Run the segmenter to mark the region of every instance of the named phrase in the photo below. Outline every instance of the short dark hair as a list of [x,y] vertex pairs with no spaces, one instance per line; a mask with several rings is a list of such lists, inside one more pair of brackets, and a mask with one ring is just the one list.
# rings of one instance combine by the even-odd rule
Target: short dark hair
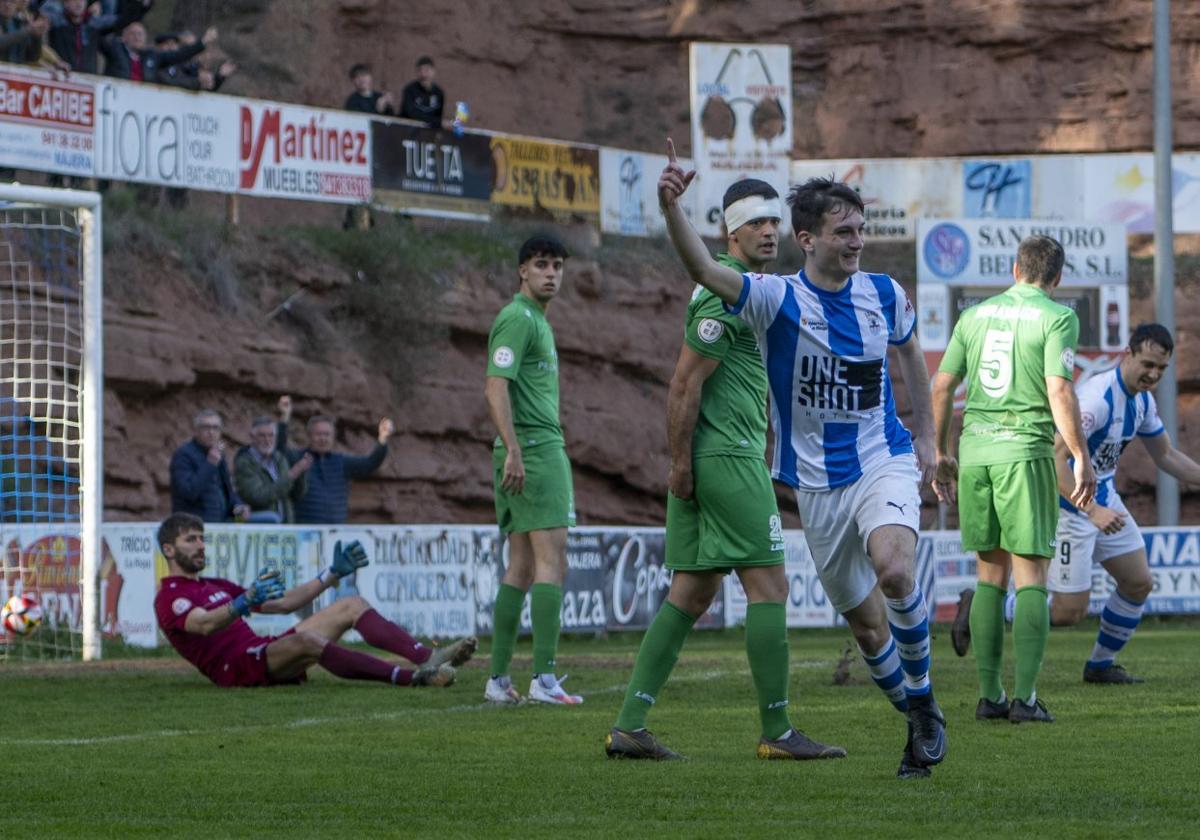
[[349,71],[349,78],[352,80],[360,76],[358,75],[371,73],[371,68],[369,64],[363,63],[357,63],[352,65]]
[[179,34],[172,32],[165,32],[159,34],[154,37],[154,43],[157,45],[172,41],[179,41]]
[[1137,353],[1148,343],[1160,346],[1169,354],[1173,353],[1174,343],[1171,333],[1166,327],[1158,323],[1142,323],[1133,330],[1129,342],[1129,348],[1132,353]]
[[1043,235],[1033,235],[1022,240],[1018,248],[1016,268],[1018,276],[1026,282],[1047,286],[1052,285],[1063,269],[1065,258],[1064,250],[1061,244],[1051,237]]
[[832,176],[827,178],[817,177],[791,188],[787,197],[787,203],[791,209],[791,222],[793,231],[818,232],[825,213],[840,213],[855,209],[861,213],[865,213],[865,205],[859,193],[847,184],[835,180]]
[[434,66],[434,62],[432,58],[428,56],[421,56],[416,62],[416,67],[419,68],[423,66]]
[[722,210],[728,209],[730,205],[744,198],[751,196],[761,196],[765,198],[778,198],[778,193],[774,187],[768,183],[758,179],[746,178],[735,182],[725,192],[722,203]]
[[268,415],[262,415],[254,419],[250,425],[251,430],[267,426],[274,428],[276,424],[276,422],[274,418]]
[[543,233],[529,238],[522,245],[518,254],[518,265],[522,265],[529,260],[539,256],[547,256],[567,259],[569,255],[564,245],[555,237]]
[[204,522],[200,517],[186,512],[178,512],[172,514],[161,523],[155,535],[160,552],[163,545],[173,544],[178,537],[186,532],[198,530],[204,532]]
[[310,417],[306,422],[306,430],[311,430],[317,423],[327,423],[331,425],[335,431],[337,426],[335,418],[331,416],[318,414]]

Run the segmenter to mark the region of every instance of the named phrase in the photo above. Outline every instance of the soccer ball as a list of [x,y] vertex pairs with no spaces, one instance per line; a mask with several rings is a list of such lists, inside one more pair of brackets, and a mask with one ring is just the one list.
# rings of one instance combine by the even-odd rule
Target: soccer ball
[[36,600],[28,596],[17,595],[10,598],[0,610],[0,624],[7,631],[17,635],[24,636],[34,631],[41,623],[43,619],[42,609]]

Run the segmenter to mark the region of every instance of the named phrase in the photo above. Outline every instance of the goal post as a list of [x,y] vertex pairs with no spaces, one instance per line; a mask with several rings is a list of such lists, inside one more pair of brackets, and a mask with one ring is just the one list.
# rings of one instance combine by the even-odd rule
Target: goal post
[[[0,529],[13,525],[59,522],[78,529],[79,642],[70,644],[70,653],[91,661],[101,657],[99,574],[102,554],[104,405],[102,227],[101,195],[97,192],[0,183],[0,262],[7,262],[0,274],[0,291],[7,311],[0,320],[0,398],[10,405],[5,445],[15,469],[2,471],[9,503],[0,508]],[[13,432],[17,424],[29,428],[27,435]]]

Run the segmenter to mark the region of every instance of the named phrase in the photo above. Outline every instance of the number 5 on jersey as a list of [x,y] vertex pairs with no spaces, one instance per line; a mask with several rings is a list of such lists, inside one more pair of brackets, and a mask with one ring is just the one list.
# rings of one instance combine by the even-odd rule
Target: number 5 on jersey
[[1012,332],[1004,330],[988,329],[985,335],[980,357],[979,371],[980,383],[988,397],[999,398],[1005,395],[1011,385],[1013,372],[1012,355],[1014,336]]

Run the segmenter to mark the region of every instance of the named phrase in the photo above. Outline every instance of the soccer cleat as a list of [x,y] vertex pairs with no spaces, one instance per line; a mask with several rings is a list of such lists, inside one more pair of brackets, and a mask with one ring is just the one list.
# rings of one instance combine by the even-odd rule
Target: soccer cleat
[[605,753],[609,758],[642,759],[665,761],[684,760],[684,757],[668,748],[657,740],[651,732],[645,729],[630,731],[614,727],[605,737]]
[[1097,668],[1085,666],[1083,674],[1083,681],[1088,683],[1099,684],[1140,684],[1146,681],[1130,674],[1120,665],[1114,664],[1105,668]]
[[484,698],[486,702],[504,705],[517,705],[523,703],[524,699],[512,685],[510,677],[506,675],[498,677],[490,677],[486,685]]
[[970,632],[969,619],[974,590],[970,589],[963,589],[960,594],[957,610],[951,629],[951,638],[952,646],[956,654],[961,657],[966,655],[970,645]]
[[798,730],[792,728],[783,738],[773,739],[761,738],[757,748],[757,758],[764,759],[813,760],[818,759],[843,758],[847,754],[845,749],[841,747],[821,744],[812,740]]
[[471,659],[479,643],[475,637],[466,637],[447,645],[433,648],[431,655],[425,664],[434,666],[446,664],[456,668],[461,666]]
[[932,771],[929,767],[919,764],[916,760],[913,753],[913,727],[909,722],[907,741],[900,765],[897,772],[897,778],[904,779],[927,778],[932,775]]
[[986,698],[980,698],[976,709],[975,716],[977,720],[985,720],[1008,719],[1009,715],[1010,705],[1006,697],[1003,693],[999,701],[992,701]]
[[909,695],[907,717],[911,727],[912,756],[919,765],[928,767],[939,763],[944,759],[946,750],[945,719],[931,692],[921,695]]
[[528,695],[529,701],[559,705],[578,705],[583,703],[583,697],[569,694],[562,688],[562,684],[567,678],[567,674],[560,678],[550,674],[536,675],[532,680]]
[[455,669],[448,664],[434,665],[427,663],[419,667],[413,674],[411,682],[412,687],[424,686],[447,687],[455,682],[456,674]]
[[1030,704],[1018,699],[1013,699],[1010,705],[1008,719],[1015,724],[1025,722],[1040,722],[1051,723],[1056,720],[1041,700],[1035,698],[1035,702]]

